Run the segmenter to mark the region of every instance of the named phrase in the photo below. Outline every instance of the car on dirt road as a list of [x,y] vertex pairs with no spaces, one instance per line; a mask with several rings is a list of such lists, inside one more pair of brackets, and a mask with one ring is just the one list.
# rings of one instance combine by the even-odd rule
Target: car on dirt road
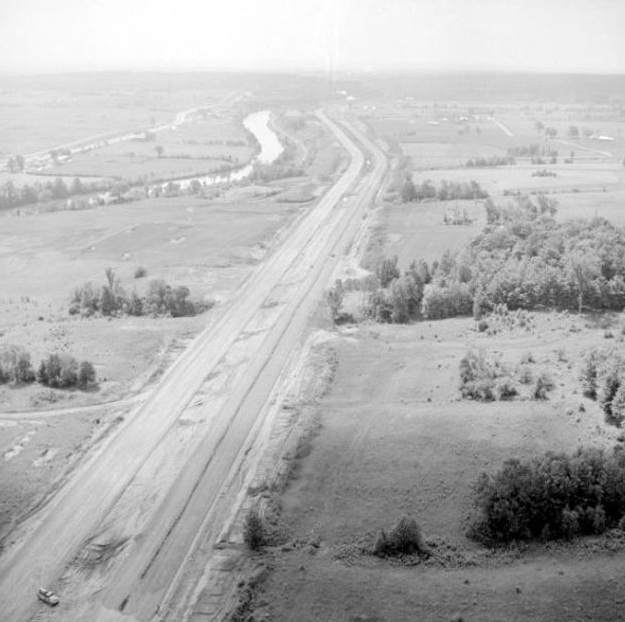
[[55,606],[59,604],[59,597],[51,591],[41,587],[37,591],[37,595],[38,599],[47,604],[51,606]]

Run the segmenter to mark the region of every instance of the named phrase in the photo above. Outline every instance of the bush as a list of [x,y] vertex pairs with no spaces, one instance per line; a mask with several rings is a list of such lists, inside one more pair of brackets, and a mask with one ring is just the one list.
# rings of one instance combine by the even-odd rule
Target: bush
[[140,266],[135,269],[134,276],[135,279],[143,278],[143,277],[147,276],[147,270],[144,266]]
[[12,382],[16,384],[22,384],[34,382],[37,376],[32,368],[30,354],[20,346],[10,345],[4,345],[0,351],[0,382]]
[[526,365],[521,365],[518,371],[518,380],[523,384],[530,384],[533,380],[533,375],[530,367]]
[[443,286],[432,283],[425,286],[422,304],[422,315],[428,319],[441,319],[463,315],[467,316],[473,314],[473,301],[468,284],[464,283],[453,282],[448,286]]
[[82,388],[88,388],[96,383],[96,372],[93,364],[88,361],[81,361],[78,376],[78,385]]
[[537,378],[533,394],[533,398],[536,400],[544,400],[548,399],[548,393],[552,391],[555,387],[555,386],[551,378],[546,372],[542,372]]
[[79,364],[75,358],[66,354],[61,355],[54,353],[41,361],[40,365],[37,372],[37,380],[40,384],[54,388],[66,389],[78,386],[82,388],[87,388],[95,383],[96,379],[95,367],[88,361],[84,361]]
[[617,526],[625,514],[625,451],[619,448],[608,454],[599,449],[581,449],[572,455],[549,453],[529,461],[507,460],[500,471],[493,475],[482,473],[475,486],[475,499],[477,514],[469,527],[469,537],[489,543],[502,543],[519,540],[569,538],[580,535],[601,533],[606,530]]
[[597,399],[598,393],[598,380],[599,370],[604,363],[606,358],[606,353],[596,348],[588,353],[584,360],[580,375],[580,379],[582,383],[584,395],[592,399]]
[[256,551],[260,549],[266,542],[266,537],[264,523],[257,509],[253,508],[249,510],[249,511],[245,519],[244,528],[244,540],[246,544],[251,550]]
[[380,557],[393,556],[418,553],[423,554],[427,554],[427,549],[419,527],[414,519],[404,515],[391,530],[388,535],[382,530],[374,546],[374,554]]
[[487,359],[482,352],[469,351],[461,360],[459,365],[460,377],[460,388],[463,399],[473,399],[479,401],[492,401],[496,399],[496,379],[502,376],[506,372],[502,366]]
[[518,390],[510,379],[502,379],[497,385],[497,391],[498,399],[504,401],[511,400],[518,395]]

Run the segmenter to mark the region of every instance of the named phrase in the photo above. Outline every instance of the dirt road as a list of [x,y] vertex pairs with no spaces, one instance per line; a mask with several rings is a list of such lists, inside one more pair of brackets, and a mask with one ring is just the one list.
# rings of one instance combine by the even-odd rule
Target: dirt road
[[[300,326],[306,315],[300,314],[294,324],[295,311],[302,307],[303,297],[312,300],[308,290],[317,282],[313,292],[319,296],[319,280],[332,250],[341,241],[358,206],[355,201],[348,210],[343,204],[343,196],[359,177],[364,161],[362,153],[338,126],[320,115],[351,156],[350,165],[337,182],[310,212],[298,222],[288,238],[269,258],[211,322],[166,374],[157,388],[95,455],[78,470],[74,479],[24,529],[25,537],[0,558],[0,609],[4,618],[16,622],[29,619],[38,608],[34,596],[37,585],[53,585],[85,541],[95,533],[148,460],[171,435],[181,415],[204,382],[231,350],[243,332],[267,303],[268,297],[286,275],[304,279],[290,293],[274,329],[251,356],[214,423],[212,432],[187,464],[168,494],[159,498],[161,504],[153,504],[150,529],[141,533],[121,570],[120,579],[113,581],[101,599],[107,610],[135,610],[142,620],[151,617],[153,605],[169,586],[172,576],[187,554],[195,525],[202,523],[204,499],[197,508],[195,493],[201,478],[208,478],[212,491],[209,495],[218,495],[223,481],[235,464],[242,444],[254,423],[254,399],[246,410],[240,408],[243,399],[255,395],[254,386],[262,371],[270,368],[278,347],[288,350],[289,340],[297,339],[297,332],[289,327]],[[61,620],[84,619],[65,616],[61,608],[57,614]]]

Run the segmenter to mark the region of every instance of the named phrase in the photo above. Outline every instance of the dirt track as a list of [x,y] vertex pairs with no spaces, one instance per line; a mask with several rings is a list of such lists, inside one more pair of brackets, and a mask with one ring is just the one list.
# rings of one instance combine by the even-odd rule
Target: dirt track
[[[355,217],[384,172],[384,162],[380,160],[355,199],[343,201],[343,196],[360,176],[364,161],[362,153],[335,124],[320,115],[351,156],[351,164],[318,205],[296,224],[288,239],[267,260],[167,373],[155,391],[88,462],[77,472],[76,476],[24,530],[24,539],[4,554],[0,562],[0,605],[4,618],[16,622],[29,619],[36,612],[35,587],[54,584],[89,537],[102,532],[102,520],[115,517],[138,522],[137,514],[114,513],[126,490],[145,472],[144,480],[151,482],[153,497],[148,496],[132,546],[124,551],[124,560],[110,584],[97,586],[100,593],[88,619],[115,619],[121,610],[140,619],[150,619],[194,542],[195,534],[236,467],[243,445],[289,350],[298,339],[314,304],[325,285],[333,264],[329,257],[352,236],[358,223]],[[233,350],[239,357],[237,370],[221,399],[208,404],[209,433],[195,443],[193,455],[178,454],[186,459],[184,469],[160,480],[147,477],[163,465],[181,416],[205,381]],[[277,287],[282,297],[268,329],[255,336],[251,330],[275,295]],[[65,620],[82,620],[61,605],[53,618]]]

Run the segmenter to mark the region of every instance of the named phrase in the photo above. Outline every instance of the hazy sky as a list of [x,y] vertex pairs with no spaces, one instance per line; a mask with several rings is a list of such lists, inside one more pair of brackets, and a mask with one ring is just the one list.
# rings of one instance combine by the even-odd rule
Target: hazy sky
[[625,73],[625,0],[159,0],[0,0],[0,72],[22,73],[75,70],[156,69],[321,69],[512,70]]

